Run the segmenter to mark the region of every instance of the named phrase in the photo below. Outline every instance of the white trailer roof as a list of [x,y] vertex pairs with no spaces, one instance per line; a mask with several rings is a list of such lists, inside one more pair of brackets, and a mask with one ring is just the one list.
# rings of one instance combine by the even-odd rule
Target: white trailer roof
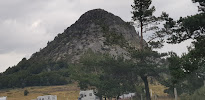
[[7,100],[7,97],[0,97],[0,100]]

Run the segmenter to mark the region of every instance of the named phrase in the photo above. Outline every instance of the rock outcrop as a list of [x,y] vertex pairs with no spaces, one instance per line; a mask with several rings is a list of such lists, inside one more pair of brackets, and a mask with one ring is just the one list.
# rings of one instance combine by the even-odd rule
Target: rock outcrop
[[129,54],[126,49],[128,46],[131,47],[138,49],[140,48],[139,44],[140,38],[138,34],[136,32],[134,27],[129,24],[131,23],[125,22],[119,17],[114,15],[113,14],[101,9],[95,9],[89,11],[85,13],[72,25],[66,29],[63,33],[56,36],[54,40],[53,41],[48,43],[47,47],[46,47],[35,54],[30,58],[35,60],[43,59],[41,60],[47,59],[51,59],[55,61],[62,60],[66,60],[69,62],[74,62],[78,60],[83,53],[89,49],[90,49],[96,52],[109,53],[116,56],[121,55],[122,55],[127,58],[129,58]]

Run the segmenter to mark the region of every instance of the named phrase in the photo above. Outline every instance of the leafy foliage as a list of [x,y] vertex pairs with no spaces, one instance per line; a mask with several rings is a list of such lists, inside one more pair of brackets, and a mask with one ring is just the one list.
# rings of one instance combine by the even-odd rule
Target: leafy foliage
[[198,7],[199,9],[199,11],[205,12],[205,0],[192,0],[194,3],[198,2],[200,6]]
[[66,84],[70,82],[69,75],[70,77],[69,72],[70,74],[69,68],[67,63],[61,61],[57,62],[49,61],[43,61],[35,63],[31,63],[33,62],[29,60],[27,60],[24,58],[23,57],[22,61],[17,64],[18,65],[7,69],[0,77],[0,89],[9,88],[14,88],[18,87],[23,88],[27,86],[40,86],[59,85]]
[[164,71],[166,68],[165,63],[165,59],[163,59],[161,58],[165,55],[164,54],[160,54],[154,51],[152,51],[148,49],[144,49],[143,51],[135,50],[132,52],[132,60],[134,60],[134,67],[132,71],[134,71],[134,72],[136,76],[140,76],[140,77],[143,81],[145,86],[146,94],[146,98],[148,99],[150,98],[149,89],[148,81],[148,77],[153,77],[157,79],[158,76],[159,78],[160,73],[164,72]]
[[162,64],[163,66],[163,62],[165,62],[165,60],[160,58],[165,55],[161,54],[160,54],[155,51],[146,50],[142,51],[137,51],[139,50],[132,52],[132,58],[136,60],[136,69],[137,67],[136,71],[139,71],[136,73],[139,73],[141,75],[154,76],[158,76],[158,73],[160,73],[160,68],[163,69]]
[[153,16],[152,15],[155,10],[155,8],[153,5],[150,9],[150,6],[152,2],[151,0],[134,0],[134,5],[132,5],[132,7],[134,11],[132,12],[133,14],[133,18],[132,16],[133,20],[137,21],[136,20],[140,22],[138,23],[144,23],[145,26],[148,22],[152,21]]
[[164,21],[163,15],[166,13],[162,13],[162,16],[158,17],[155,17],[153,14],[155,11],[156,10],[154,6],[151,6],[152,0],[134,0],[134,5],[132,5],[132,10],[133,8],[132,15],[133,13],[132,19],[137,22],[139,28],[140,26],[141,30],[141,48],[144,48],[143,38],[143,34],[146,33],[152,33],[150,37],[149,35],[149,39],[147,43],[148,43],[150,47],[155,48],[161,48],[163,46],[164,38],[163,40],[164,35],[162,31],[160,31],[159,24]]
[[[122,57],[118,56],[119,57],[113,57],[107,54],[95,53],[90,50],[84,54],[81,58],[80,60],[80,64],[78,64],[72,67],[73,71],[72,76],[73,79],[77,80],[81,89],[85,89],[94,88],[98,91],[97,95],[101,97],[103,96],[108,97],[115,97],[128,92],[136,91],[135,87],[139,87],[141,83],[141,81],[139,81],[139,77],[141,77],[143,81],[144,80],[146,85],[148,85],[148,81],[147,78],[151,76],[154,77],[158,77],[160,72],[164,71],[164,67],[163,65],[165,60],[160,58],[164,55],[153,51],[137,51],[133,52],[132,60],[126,60]],[[139,92],[140,90],[142,94],[143,89],[141,89],[137,91]]]
[[178,88],[178,92],[179,94],[186,93],[190,94],[194,93],[194,91],[202,86],[203,86],[204,74],[205,76],[204,69],[205,69],[204,50],[205,26],[205,22],[204,17],[205,19],[204,8],[204,0],[193,0],[193,2],[199,2],[200,6],[199,8],[202,12],[198,14],[182,18],[182,17],[177,21],[175,21],[167,15],[166,14],[162,17],[166,19],[167,19],[163,29],[162,30],[167,34],[168,38],[168,43],[182,43],[180,42],[190,39],[196,40],[193,42],[193,46],[192,46],[188,48],[189,50],[188,54],[185,54],[181,57],[176,56],[176,54],[172,54],[170,58],[168,58],[170,64],[169,65],[170,72],[171,78],[167,80],[166,85],[166,86],[171,87],[166,91],[170,93],[169,91],[173,90],[174,86]]
[[[199,14],[197,14],[192,16],[188,16],[184,18],[181,18],[177,21],[171,20],[171,21],[166,23],[164,26],[165,28],[166,26],[166,31],[169,37],[168,38],[168,43],[181,43],[181,42],[186,40],[189,39],[196,39],[196,40],[200,38],[204,37],[205,31],[205,21],[204,17],[205,19],[205,14],[201,13]],[[173,23],[174,23],[173,25],[169,25]],[[167,27],[168,26],[170,27]]]
[[194,91],[202,86],[203,86],[204,75],[204,70],[205,66],[204,61],[198,58],[197,59],[192,56],[191,53],[183,55],[181,58],[177,56],[178,55],[172,53],[170,57],[168,59],[169,63],[169,67],[171,78],[167,79],[164,84],[165,86],[169,87],[169,89],[165,91],[170,94],[173,94],[173,89],[175,86],[178,90],[178,94],[180,94],[185,93],[190,94],[194,93]]
[[77,66],[73,67],[75,71],[74,70],[73,76],[75,80],[78,80],[80,88],[83,89],[94,88],[98,90],[97,95],[100,97],[104,96],[107,97],[114,97],[119,96],[124,93],[128,92],[133,91],[134,84],[130,82],[132,81],[129,80],[133,80],[134,82],[134,79],[130,79],[131,76],[133,75],[130,68],[132,66],[130,62],[129,64],[129,61],[124,61],[124,59],[122,58],[116,58],[116,59],[106,54],[96,53],[90,51],[85,54],[82,57],[80,61],[81,62],[80,65],[75,65]]

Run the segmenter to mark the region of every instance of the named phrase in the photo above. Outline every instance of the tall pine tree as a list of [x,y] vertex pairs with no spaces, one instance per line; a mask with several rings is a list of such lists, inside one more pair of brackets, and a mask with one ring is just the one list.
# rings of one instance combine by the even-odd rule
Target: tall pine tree
[[[154,15],[153,17],[153,12],[155,11],[155,7],[153,6],[151,6],[152,0],[134,0],[134,5],[132,5],[132,10],[133,8],[132,15],[133,13],[132,19],[138,23],[140,25],[138,25],[141,30],[140,31],[141,38],[140,43],[141,47],[140,51],[135,52],[131,55],[133,55],[133,59],[135,59],[139,62],[136,63],[136,69],[138,69],[138,75],[140,76],[144,83],[145,87],[146,94],[146,98],[147,100],[151,100],[150,94],[149,92],[148,77],[151,76],[157,76],[158,73],[156,73],[158,64],[156,63],[157,61],[153,59],[149,59],[148,61],[147,57],[151,56],[154,58],[160,58],[160,56],[156,57],[154,56],[158,53],[151,52],[153,51],[149,48],[146,47],[148,46],[144,43],[143,34],[147,32],[147,31],[159,29],[158,28],[157,26],[152,26],[153,22],[154,23],[158,22],[158,17],[157,19]],[[152,27],[147,28],[146,26],[150,26]],[[153,61],[153,63],[150,63],[150,60]],[[152,39],[154,39],[153,37]],[[140,56],[139,54],[140,52]],[[138,56],[135,56],[136,55]]]
[[155,12],[155,8],[154,6],[150,7],[150,6],[152,2],[151,0],[134,0],[134,5],[132,5],[132,10],[133,8],[132,14],[133,14],[132,18],[133,20],[138,22],[141,25],[139,25],[141,29],[140,33],[141,35],[141,43],[140,41],[141,46],[141,50],[143,50],[144,47],[143,40],[144,27],[153,22],[153,20],[156,20],[154,16],[153,15],[154,10]]

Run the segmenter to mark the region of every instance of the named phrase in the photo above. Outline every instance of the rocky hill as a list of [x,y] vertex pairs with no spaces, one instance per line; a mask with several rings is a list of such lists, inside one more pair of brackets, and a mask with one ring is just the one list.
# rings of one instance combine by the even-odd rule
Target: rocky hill
[[140,38],[138,34],[136,33],[135,28],[128,23],[123,21],[120,17],[113,15],[113,14],[101,9],[95,9],[89,11],[85,13],[72,25],[65,30],[62,34],[58,34],[53,41],[49,42],[46,47],[37,52],[32,55],[30,59],[23,59],[15,66],[8,68],[5,72],[0,74],[0,89],[5,88],[21,87],[30,86],[55,85],[66,84],[70,82],[69,75],[70,75],[69,64],[78,62],[81,55],[85,52],[90,49],[95,52],[108,53],[115,56],[122,55],[126,58],[129,58],[129,54],[126,49],[131,47],[139,50],[139,45]]
[[106,52],[111,54],[114,55],[126,54],[126,46],[129,45],[136,48],[139,48],[139,35],[136,33],[135,28],[128,23],[123,21],[120,17],[114,15],[104,10],[100,9],[95,9],[89,11],[84,14],[72,25],[66,29],[63,33],[56,36],[54,40],[52,42],[48,43],[47,47],[46,47],[39,52],[35,53],[31,58],[32,59],[51,59],[55,61],[63,60],[67,60],[69,62],[73,62],[79,59],[80,55],[84,53],[86,50],[90,49],[94,51],[102,52]]

